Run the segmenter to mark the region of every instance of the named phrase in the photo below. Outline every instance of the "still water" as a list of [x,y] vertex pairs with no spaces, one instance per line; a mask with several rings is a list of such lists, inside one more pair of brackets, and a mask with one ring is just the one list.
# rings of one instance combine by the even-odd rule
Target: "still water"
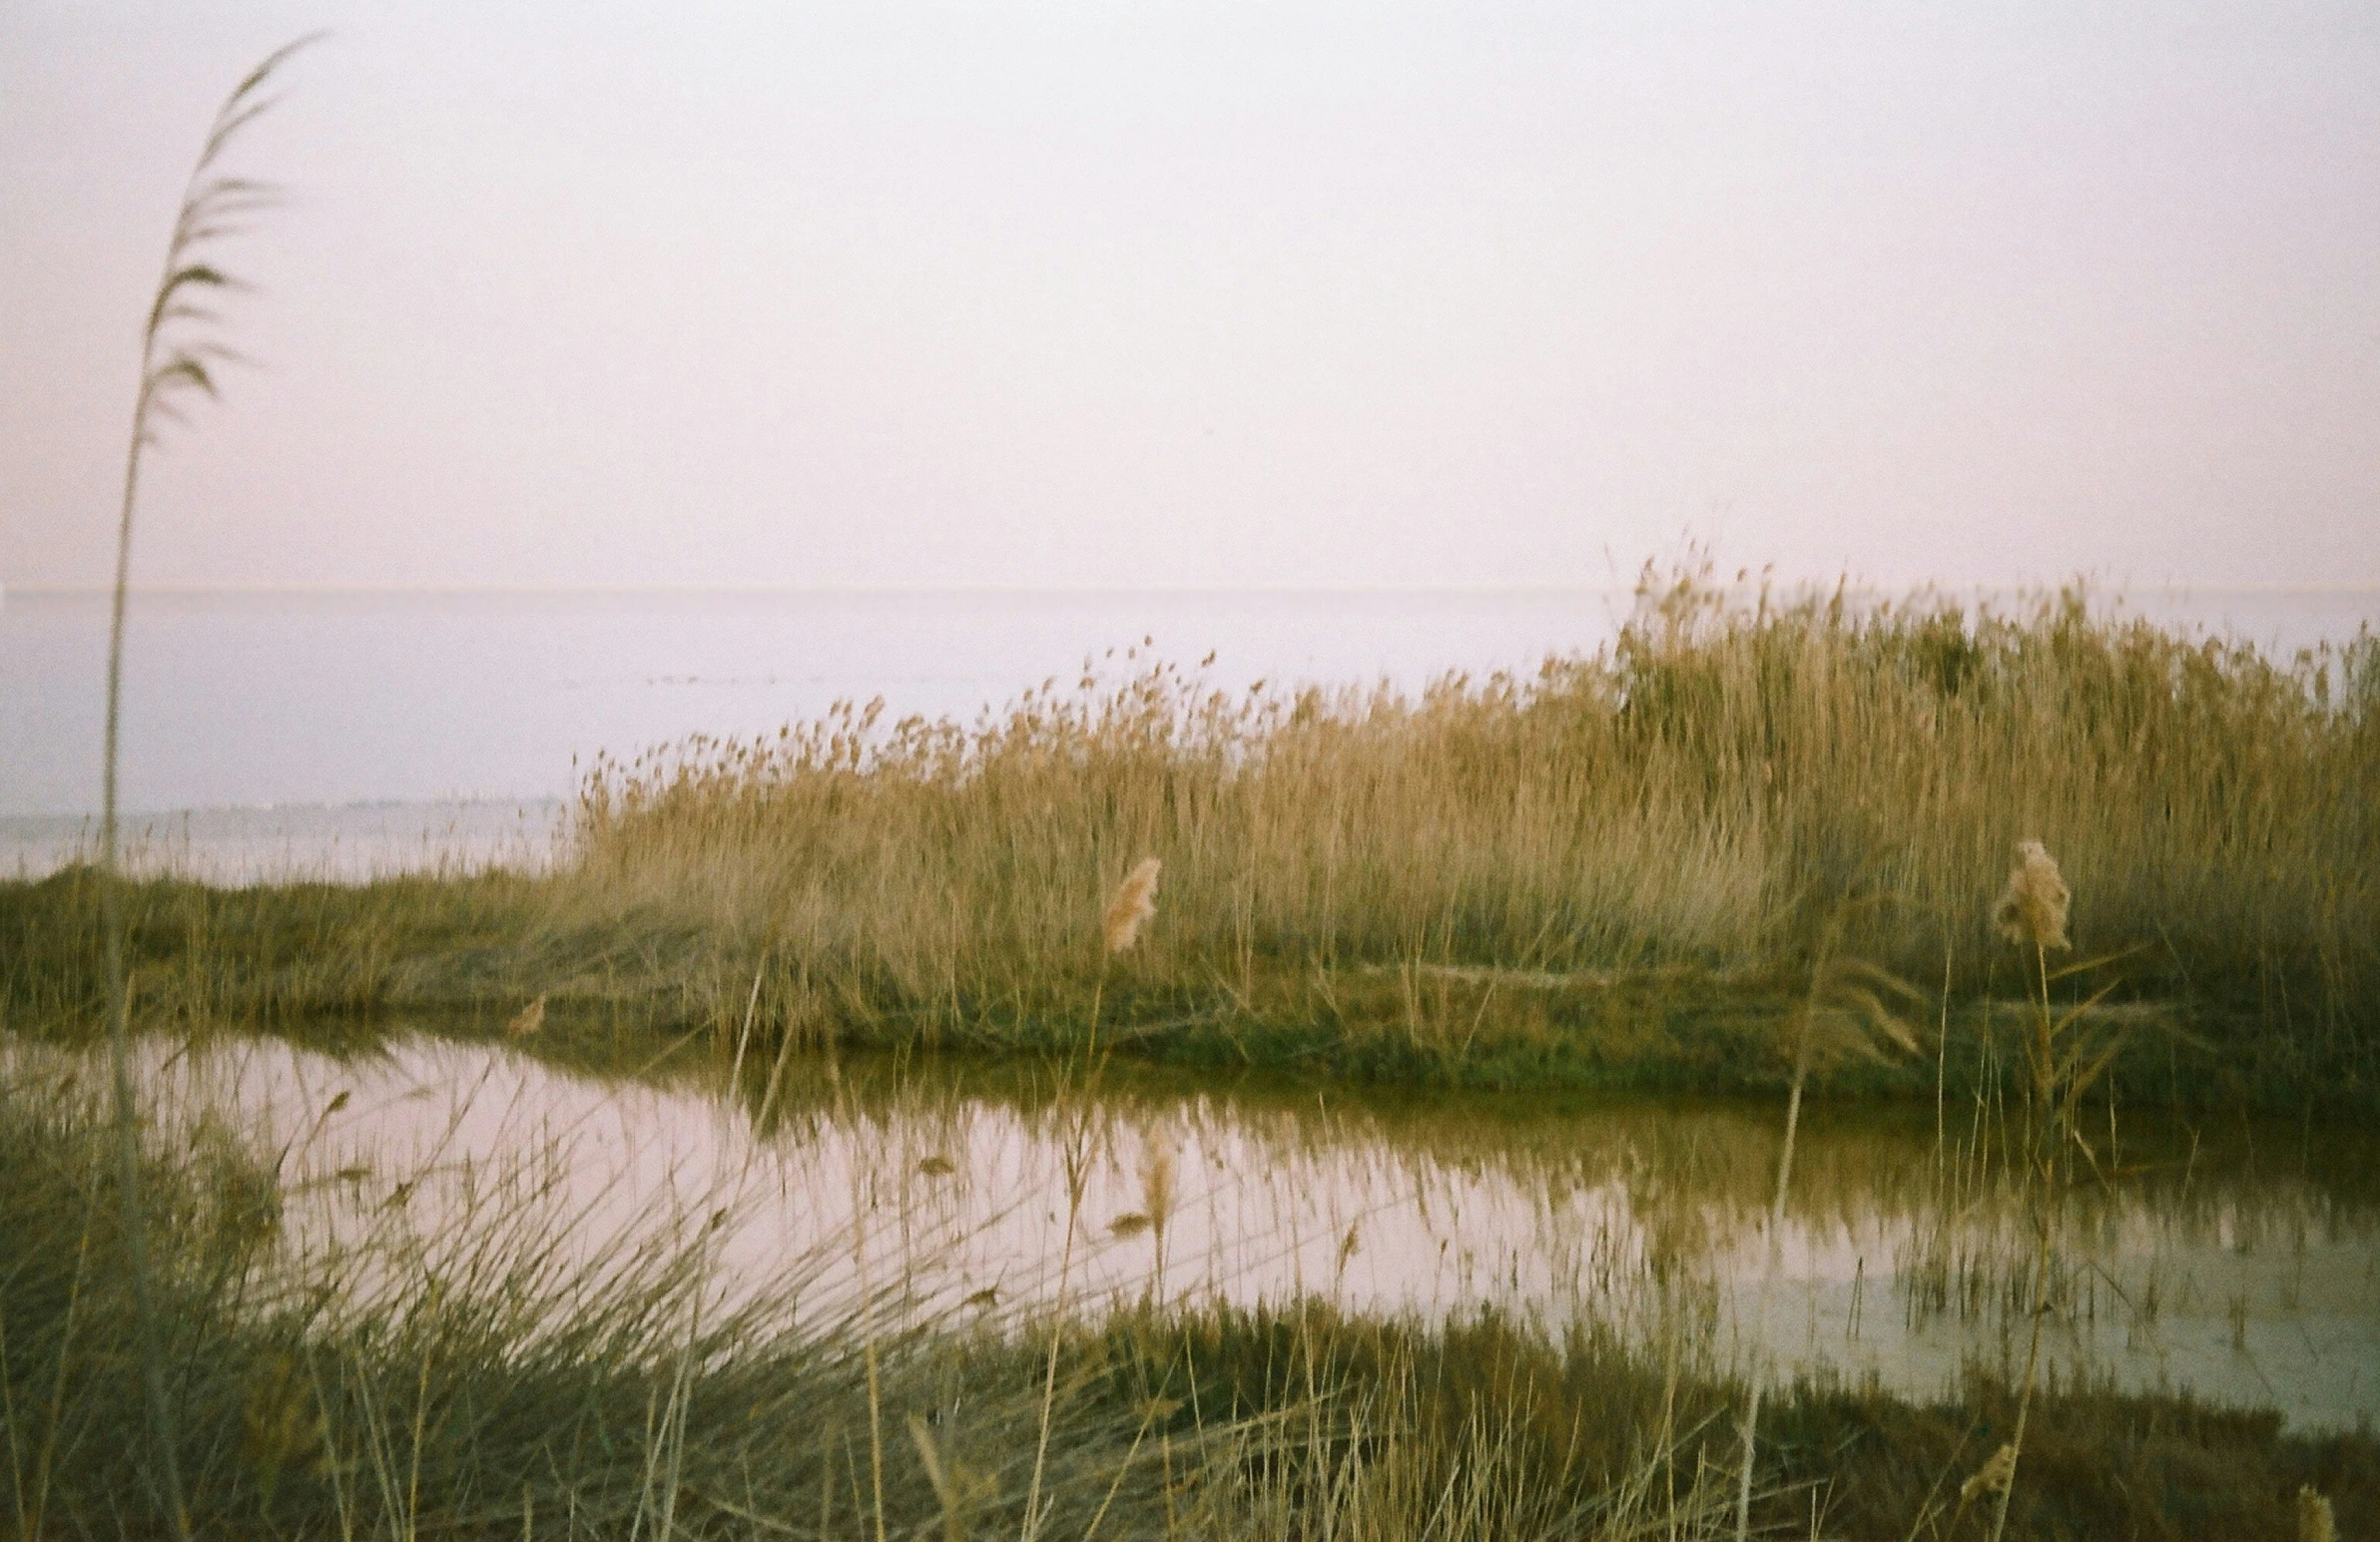
[[[916,1317],[1100,1307],[1141,1298],[1249,1303],[1319,1296],[1355,1310],[1433,1318],[1494,1306],[1549,1330],[1596,1320],[1659,1353],[1682,1342],[1720,1368],[1762,1358],[1783,1371],[1932,1395],[1972,1366],[2021,1371],[2035,1237],[1994,1163],[2006,1120],[1993,1110],[1810,1111],[1771,1276],[1768,1204],[1780,1137],[1779,1109],[1764,1104],[1401,1093],[1115,1064],[1089,1083],[1041,1069],[801,1058],[732,1070],[696,1049],[624,1072],[533,1057],[512,1046],[400,1032],[339,1057],[240,1036],[147,1051],[143,1076],[169,1127],[227,1129],[282,1165],[285,1243],[294,1258],[328,1256],[398,1224],[430,1274],[459,1279],[506,1228],[543,1239],[572,1267],[700,1245],[724,1298],[781,1290],[816,1320],[863,1292],[888,1292]],[[2112,1176],[2074,1193],[2061,1226],[2046,1351],[2052,1374],[2279,1409],[2298,1427],[2348,1427],[2380,1414],[2380,1144],[2370,1132],[2218,1119],[2199,1125],[2127,1114],[2102,1154]]]

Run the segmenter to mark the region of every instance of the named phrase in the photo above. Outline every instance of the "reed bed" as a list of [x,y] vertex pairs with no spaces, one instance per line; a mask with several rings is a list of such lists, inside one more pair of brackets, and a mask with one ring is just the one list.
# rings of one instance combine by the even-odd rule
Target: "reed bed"
[[[2380,1059],[2380,638],[2283,659],[2095,612],[2079,589],[1994,611],[1922,595],[1886,605],[1745,591],[1698,572],[1646,583],[1616,643],[1527,677],[1446,678],[1415,699],[1382,688],[1217,693],[1169,666],[1033,690],[976,723],[886,721],[858,705],[756,742],[700,740],[592,768],[555,871],[226,890],[153,882],[130,895],[133,955],[159,1011],[246,1016],[446,1004],[517,1009],[543,993],[557,1016],[710,1027],[732,1054],[751,1006],[757,1042],[942,1042],[1008,1049],[1081,1043],[1099,1002],[1102,1036],[1126,1048],[1230,1060],[1305,1063],[1400,1079],[1781,1087],[1825,915],[1833,956],[1944,991],[1947,1077],[2005,1075],[2029,989],[1992,927],[1992,904],[2020,840],[2045,842],[2082,898],[2071,920],[2082,956],[2126,950],[2106,1006],[2183,1028],[2116,1069],[2135,1094],[2370,1104]],[[18,1022],[76,1014],[95,953],[86,875],[0,888],[0,1005]],[[1148,859],[1163,863],[1165,904],[1126,953],[1087,944],[1117,883]],[[1933,1082],[1934,1071],[1817,1068],[1836,1085]]]
[[1702,574],[1641,586],[1636,613],[1610,649],[1547,664],[1535,678],[1446,679],[1414,701],[1384,691],[1217,694],[1163,665],[1107,690],[1088,674],[1072,697],[1043,689],[971,727],[912,720],[888,727],[858,707],[758,743],[698,742],[593,770],[575,809],[577,902],[671,921],[785,961],[801,981],[800,1007],[845,1025],[885,1017],[949,1028],[1063,1012],[1104,965],[1079,940],[1102,890],[1145,852],[1165,861],[1166,912],[1108,984],[1150,1017],[1387,1018],[1427,1037],[1432,993],[1488,1029],[1626,977],[1717,980],[1791,1010],[1813,945],[1807,920],[1855,885],[1871,900],[1847,911],[1835,950],[1909,979],[1941,979],[1964,1001],[2026,987],[1995,975],[1992,901],[2020,840],[2046,841],[2088,899],[2073,923],[2086,952],[2132,947],[2121,996],[2186,1003],[2196,1027],[2303,1075],[2313,1064],[2371,1085],[2380,967],[2380,639],[2278,662],[2244,645],[2192,640],[2139,621],[2096,620],[2079,590],[2000,614],[1927,598],[1860,609],[1837,595],[1745,599]]

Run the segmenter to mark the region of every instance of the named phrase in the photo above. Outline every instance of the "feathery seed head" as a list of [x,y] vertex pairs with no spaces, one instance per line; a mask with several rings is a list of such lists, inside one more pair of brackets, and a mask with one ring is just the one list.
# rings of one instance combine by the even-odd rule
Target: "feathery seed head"
[[2011,1484],[2019,1458],[2014,1444],[2003,1444],[1983,1465],[1961,1485],[1962,1503],[1972,1503],[1979,1495],[1999,1493]]
[[2056,950],[2070,948],[2067,931],[2071,894],[2057,863],[2040,840],[2024,840],[2018,845],[2019,864],[2011,873],[2008,887],[1995,906],[1995,926],[2012,942]]
[[1161,863],[1157,857],[1147,857],[1138,863],[1117,891],[1105,914],[1103,931],[1106,950],[1112,955],[1130,948],[1136,940],[1142,927],[1152,917]]
[[2298,1542],[2336,1542],[2335,1516],[2330,1501],[2311,1486],[2303,1485],[2297,1495]]

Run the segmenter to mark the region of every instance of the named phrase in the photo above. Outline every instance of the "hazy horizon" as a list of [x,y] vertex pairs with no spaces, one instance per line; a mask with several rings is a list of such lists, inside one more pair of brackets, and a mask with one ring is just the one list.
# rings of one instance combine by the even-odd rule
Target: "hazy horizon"
[[[130,596],[541,596],[657,595],[848,596],[1236,596],[1626,595],[1636,591],[1637,578],[1591,582],[1384,582],[1337,584],[1298,581],[1176,584],[874,582],[829,583],[631,582],[399,583],[307,582],[131,582]],[[2192,580],[2123,581],[2085,572],[2005,580],[1969,580],[1917,577],[1897,581],[1869,579],[1857,573],[1754,575],[1738,582],[1731,570],[1710,580],[1720,591],[1743,592],[1767,586],[1780,593],[1797,594],[1844,588],[1851,594],[1888,599],[1932,594],[2002,597],[2054,594],[2079,584],[2092,596],[2120,600],[2131,597],[2242,594],[2380,596],[2380,581]],[[0,603],[11,597],[106,597],[113,592],[108,582],[81,583],[0,583]],[[1655,562],[1655,573],[1674,580],[1683,570]]]
[[[868,584],[602,583],[564,584],[181,584],[133,583],[127,592],[134,596],[289,595],[491,596],[703,595],[802,596],[938,595],[1124,597],[1140,594],[1156,596],[1435,595],[1623,595],[1635,592],[1636,579],[1595,583],[1375,583],[1371,584],[1273,583],[1167,585],[889,583]],[[2235,594],[2380,595],[2380,584],[2350,583],[2166,580],[2153,583],[2118,583],[2086,574],[2003,583],[1914,580],[1907,583],[1874,582],[1853,575],[1778,577],[1768,581],[1778,590],[1795,593],[1834,588],[1839,580],[1850,593],[1868,596],[1981,593],[1993,596],[2047,594],[2080,584],[2093,595],[2121,600],[2133,595]],[[3,596],[89,597],[111,595],[113,586],[98,584],[18,584],[0,588]],[[1739,583],[1729,576],[1712,580],[1722,590],[1757,589],[1764,581],[1756,575]],[[1673,569],[1659,568],[1662,577],[1675,577]]]

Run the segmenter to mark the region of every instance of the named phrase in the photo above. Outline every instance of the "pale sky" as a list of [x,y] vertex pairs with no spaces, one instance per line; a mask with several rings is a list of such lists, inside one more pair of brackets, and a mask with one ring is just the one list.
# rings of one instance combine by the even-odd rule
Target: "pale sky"
[[138,327],[181,182],[218,99],[272,46],[327,25],[241,164],[296,193],[240,251],[239,343],[262,361],[153,462],[135,579],[156,586],[1482,586],[1603,583],[1696,537],[1732,564],[1880,581],[2380,584],[2380,6],[2350,3],[1925,5],[1254,0],[780,5],[9,1],[0,7],[0,585],[82,586],[107,578]]

